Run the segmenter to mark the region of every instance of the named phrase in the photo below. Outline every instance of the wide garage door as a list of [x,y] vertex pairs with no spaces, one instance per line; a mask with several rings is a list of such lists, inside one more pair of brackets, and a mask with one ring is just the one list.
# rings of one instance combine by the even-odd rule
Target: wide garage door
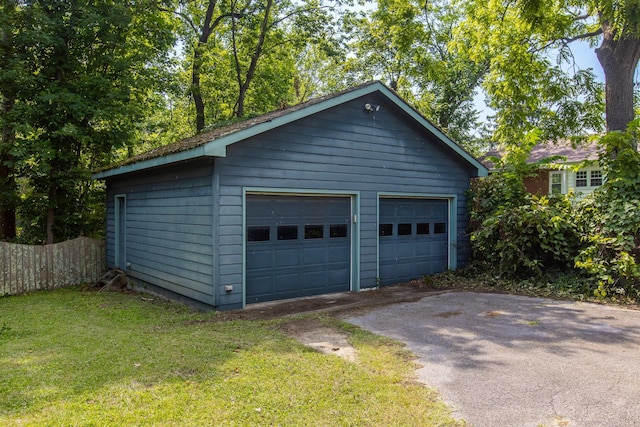
[[350,290],[351,252],[351,226],[350,222],[351,202],[349,197],[258,195],[247,195],[246,220],[246,302],[251,303]]
[[413,279],[419,279],[424,276],[444,271],[448,268],[448,201],[435,199],[387,198],[381,198],[379,202],[379,271],[381,284],[386,285],[407,282]]

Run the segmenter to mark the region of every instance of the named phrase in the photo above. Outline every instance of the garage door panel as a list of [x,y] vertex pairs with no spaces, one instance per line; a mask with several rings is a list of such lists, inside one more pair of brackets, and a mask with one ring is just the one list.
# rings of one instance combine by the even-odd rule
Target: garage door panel
[[305,287],[312,288],[320,288],[325,286],[327,277],[323,271],[314,271],[312,272],[304,272],[302,275],[302,279],[305,284]]
[[[253,274],[251,275],[247,275],[247,281],[246,290],[247,294],[252,294],[256,298],[262,298],[266,295],[270,295],[275,291],[275,287],[273,282],[274,278],[270,275]],[[257,283],[260,286],[256,286]]]
[[379,254],[381,260],[386,259],[395,258],[395,245],[391,244],[386,244],[381,241],[380,243]]
[[275,285],[276,293],[287,292],[292,291],[296,289],[299,283],[300,279],[298,272],[292,271],[292,272],[280,274],[275,275]]
[[302,261],[305,266],[312,265],[325,265],[327,262],[327,250],[326,246],[322,247],[303,249],[302,255],[303,259]]
[[274,252],[275,254],[275,261],[273,266],[277,268],[282,267],[286,267],[297,266],[299,263],[298,255],[298,251],[294,249],[278,249]]
[[348,265],[350,264],[350,246],[344,247],[346,246],[339,247],[333,246],[328,248],[330,249],[327,254],[328,262],[332,264],[335,263],[340,263]]
[[[381,264],[379,268],[379,272],[381,280],[382,282],[382,278],[386,278],[393,277],[395,273],[395,265],[387,264],[383,265]],[[387,283],[383,282],[384,285],[389,284],[391,283]]]
[[410,258],[414,256],[414,241],[407,241],[403,242],[401,241],[395,244],[395,248],[396,258]]
[[[341,291],[346,291],[350,289],[351,242],[349,225],[351,212],[351,197],[247,195],[246,217],[247,231],[247,287],[246,299],[247,303]],[[250,241],[250,235],[264,240],[257,242]],[[270,277],[264,286],[256,281]],[[267,226],[270,231],[268,235],[264,230]]]
[[381,283],[386,284],[401,283],[446,270],[448,261],[448,201],[436,199],[420,199],[380,198],[379,203],[379,224],[379,271]]
[[431,254],[432,252],[432,243],[431,243],[427,241],[418,241],[415,245],[415,252],[416,256],[427,256]]
[[272,251],[266,250],[254,250],[250,251],[247,251],[246,257],[247,259],[247,265],[251,267],[251,269],[257,270],[261,269],[270,268],[273,263],[272,256]]
[[419,278],[414,267],[414,263],[398,263],[396,264],[395,273],[400,276],[403,277]]

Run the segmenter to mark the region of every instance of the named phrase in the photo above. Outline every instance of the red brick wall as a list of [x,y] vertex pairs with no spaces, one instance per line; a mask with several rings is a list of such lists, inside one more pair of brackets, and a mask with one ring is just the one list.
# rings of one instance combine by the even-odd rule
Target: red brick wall
[[527,190],[530,193],[538,196],[547,195],[549,194],[549,172],[546,170],[539,170],[536,176],[524,179],[524,183]]

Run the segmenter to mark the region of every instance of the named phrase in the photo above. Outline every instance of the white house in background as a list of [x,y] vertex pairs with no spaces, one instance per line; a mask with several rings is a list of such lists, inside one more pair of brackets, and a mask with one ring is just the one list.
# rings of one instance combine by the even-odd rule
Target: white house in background
[[[587,195],[603,184],[604,174],[601,167],[598,163],[598,148],[596,143],[586,144],[573,148],[569,141],[561,141],[554,144],[539,144],[533,148],[527,162],[531,164],[543,159],[555,156],[561,156],[565,159],[554,162],[555,165],[563,165],[559,167],[541,168],[536,176],[525,179],[525,186],[530,193],[537,195],[566,194],[571,191],[580,197]],[[491,156],[500,158],[502,153],[498,150],[491,150],[480,158],[483,164],[492,171],[496,170],[494,164],[487,158]],[[577,170],[574,168],[586,161],[593,162]]]

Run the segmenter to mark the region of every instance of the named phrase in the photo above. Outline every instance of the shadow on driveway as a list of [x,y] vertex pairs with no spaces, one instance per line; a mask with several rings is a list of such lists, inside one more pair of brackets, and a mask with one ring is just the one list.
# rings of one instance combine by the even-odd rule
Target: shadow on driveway
[[458,414],[473,426],[634,426],[640,424],[640,312],[609,306],[507,295],[452,292],[428,296],[415,302],[406,302],[375,308],[361,314],[343,316],[345,320],[370,331],[402,341],[417,355],[422,366],[418,371],[418,378],[428,385],[437,388],[445,400],[455,408]]

